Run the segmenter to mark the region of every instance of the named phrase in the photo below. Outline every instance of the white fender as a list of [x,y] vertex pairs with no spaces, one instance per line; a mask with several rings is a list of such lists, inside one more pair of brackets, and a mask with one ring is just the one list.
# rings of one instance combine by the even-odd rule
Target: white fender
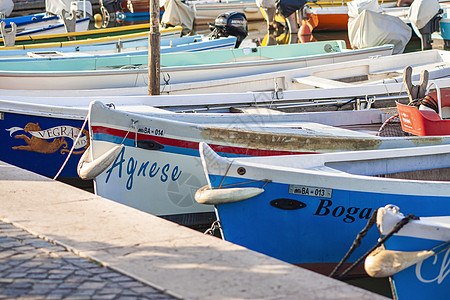
[[92,160],[91,152],[89,148],[85,151],[79,161],[77,168],[77,173],[81,179],[86,180],[93,179],[104,171],[116,158],[124,146],[125,145],[117,145],[106,152],[96,159]]
[[265,191],[261,188],[245,187],[247,188],[232,188],[214,189],[210,189],[208,185],[201,187],[196,193],[194,197],[197,202],[201,204],[212,204],[210,205],[229,203],[240,201],[256,196]]
[[364,265],[365,270],[369,276],[376,278],[387,277],[397,273],[421,261],[422,261],[435,254],[435,252],[430,250],[417,251],[413,252],[399,251],[386,250],[380,247],[369,254],[365,260]]

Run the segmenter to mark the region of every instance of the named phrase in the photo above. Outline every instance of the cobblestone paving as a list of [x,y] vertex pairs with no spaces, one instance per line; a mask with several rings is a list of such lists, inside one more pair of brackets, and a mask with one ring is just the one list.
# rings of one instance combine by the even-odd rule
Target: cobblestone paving
[[122,274],[97,264],[85,258],[80,257],[60,246],[52,244],[8,223],[0,222],[0,299],[149,299],[166,300],[177,299],[173,297]]

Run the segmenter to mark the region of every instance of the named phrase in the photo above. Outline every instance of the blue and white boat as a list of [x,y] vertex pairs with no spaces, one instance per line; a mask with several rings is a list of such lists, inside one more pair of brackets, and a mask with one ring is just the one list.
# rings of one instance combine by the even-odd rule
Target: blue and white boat
[[[450,291],[450,216],[428,217],[422,217],[422,212],[419,219],[410,221],[384,242],[384,247],[377,248],[366,258],[365,266],[370,276],[377,277],[392,276],[391,284],[396,297],[395,299],[447,299]],[[378,209],[377,216],[377,224],[383,237],[387,235],[405,219],[405,215],[400,212],[398,207],[390,205]],[[441,209],[447,211],[448,204],[441,207],[437,207],[436,210]],[[413,209],[407,209],[408,213],[415,213]],[[418,213],[422,210],[418,208]]]
[[11,28],[12,23],[16,24],[16,25],[18,29],[26,25],[35,24],[42,24],[42,22],[44,22],[52,20],[57,20],[58,16],[54,15],[50,15],[46,13],[36,13],[38,14],[34,14],[25,16],[14,17],[2,19],[0,19],[0,22],[5,22],[5,28]]
[[[197,191],[195,198],[199,203],[215,205],[217,216],[224,239],[270,256],[320,272],[328,274],[344,256],[358,233],[378,207],[390,204],[399,205],[406,212],[414,212],[423,216],[450,215],[450,184],[447,180],[450,163],[450,145],[361,151],[306,155],[263,157],[227,158],[219,156],[206,143],[200,143],[200,156],[208,184]],[[375,230],[369,232],[359,248],[348,259],[349,264],[356,261],[376,243],[378,235]],[[363,270],[355,270],[353,275],[362,274]]]
[[[10,63],[21,64],[41,60],[45,61],[54,60],[76,59],[81,57],[86,59],[89,58],[97,59],[130,56],[144,56],[148,55],[148,37],[139,41],[125,42],[120,44],[120,46],[116,43],[103,44],[99,45],[70,45],[62,47],[58,47],[40,48],[35,51],[30,51],[30,49],[13,49],[0,51],[0,64]],[[161,39],[161,54],[179,52],[195,52],[209,50],[233,49],[237,38],[233,36],[216,39],[212,39],[205,36],[198,35],[194,36]],[[20,68],[13,65],[12,68]]]
[[75,18],[76,22],[74,30],[77,31],[84,31],[88,29],[90,19],[88,15],[92,16],[92,6],[90,1],[84,0],[45,0],[46,10],[44,13],[39,13],[23,16],[0,19],[0,22],[4,22],[6,29],[11,29],[14,25],[16,32],[16,36],[31,36],[47,34],[65,33],[66,31],[64,17],[68,17],[68,12],[70,12],[72,18]]

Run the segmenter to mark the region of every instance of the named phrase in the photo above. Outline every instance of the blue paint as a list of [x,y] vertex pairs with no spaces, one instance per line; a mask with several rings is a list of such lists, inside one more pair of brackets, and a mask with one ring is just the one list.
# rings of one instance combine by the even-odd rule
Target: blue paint
[[[437,257],[433,256],[418,264],[410,267],[398,273],[393,275],[393,283],[398,299],[448,299],[450,288],[450,257],[449,248],[447,250],[437,255]],[[409,251],[414,251],[429,250],[436,246],[440,245],[444,242],[440,241],[394,235],[385,243],[388,250]]]
[[[13,137],[19,135],[25,135],[31,139],[31,134],[23,131],[24,130],[13,132],[12,137],[7,129],[14,127],[24,128],[29,123],[37,123],[40,128],[44,130],[58,126],[65,125],[80,128],[83,124],[83,120],[77,120],[57,118],[52,118],[3,112],[4,119],[0,121],[0,139],[2,146],[0,153],[0,160],[45,176],[54,177],[62,166],[72,145],[72,140],[67,138],[65,139],[67,143],[67,147],[63,146],[53,153],[41,153],[27,150],[13,149],[13,147],[24,146],[28,146],[24,139],[20,139]],[[82,154],[73,153],[59,177],[65,177],[78,178],[76,171],[77,164]],[[55,139],[49,139],[48,142],[52,142]]]
[[179,166],[174,166],[169,163],[165,163],[145,161],[141,162],[132,156],[127,157],[125,154],[126,148],[124,147],[116,158],[112,165],[106,170],[107,176],[104,183],[108,183],[112,175],[120,178],[127,175],[126,190],[132,190],[135,177],[145,177],[154,178],[162,182],[173,181],[177,181],[181,175],[182,172]]
[[[333,189],[331,198],[316,197],[289,193],[289,185],[272,182],[264,186],[265,192],[255,197],[242,201],[232,203],[222,204],[216,206],[224,237],[226,240],[290,263],[337,263],[342,259],[360,230],[364,228],[373,211],[378,208],[389,204],[393,204],[402,207],[404,213],[420,212],[421,216],[450,215],[450,208],[447,197],[406,196],[400,195]],[[377,242],[378,230],[374,227],[363,240],[361,244],[347,262],[352,262],[359,258]],[[286,198],[296,200],[306,204],[305,208],[294,210],[283,210],[270,205],[271,200]],[[210,175],[211,184],[214,188],[221,184],[225,186],[243,182],[243,179]],[[248,183],[237,185],[241,187],[261,187],[266,183],[262,181],[249,183],[250,179],[245,179]]]

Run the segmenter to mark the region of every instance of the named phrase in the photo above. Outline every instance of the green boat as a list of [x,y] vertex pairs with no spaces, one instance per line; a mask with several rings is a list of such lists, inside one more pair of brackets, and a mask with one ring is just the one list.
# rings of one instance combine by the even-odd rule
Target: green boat
[[[391,46],[354,50],[345,49],[345,41],[336,40],[301,44],[295,44],[236,49],[214,50],[205,52],[173,53],[161,54],[160,64],[162,68],[179,67],[219,67],[225,65],[242,65],[253,63],[260,65],[278,65],[282,70],[290,64],[299,61],[305,62],[305,58],[313,59],[322,58],[331,63],[333,57],[351,54],[366,53],[383,49],[389,52]],[[146,68],[148,64],[148,54],[134,55],[127,55],[114,53],[105,55],[85,56],[45,57],[29,58],[9,58],[0,59],[0,71],[41,72],[49,71],[54,72],[65,72],[126,69],[139,69]],[[273,71],[272,66],[266,71]]]
[[[219,79],[281,71],[291,69],[319,65],[326,65],[334,63],[392,54],[393,45],[386,45],[361,49],[346,49],[344,41],[327,41],[313,43],[282,45],[237,49],[203,51],[188,53],[173,53],[161,54],[161,79],[163,84],[172,84]],[[32,89],[36,90],[61,89],[88,89],[142,86],[148,85],[148,55],[134,55],[120,56],[109,55],[105,57],[88,58],[76,57],[54,58],[40,58],[34,61],[24,63],[19,60],[0,62],[0,89]]]

